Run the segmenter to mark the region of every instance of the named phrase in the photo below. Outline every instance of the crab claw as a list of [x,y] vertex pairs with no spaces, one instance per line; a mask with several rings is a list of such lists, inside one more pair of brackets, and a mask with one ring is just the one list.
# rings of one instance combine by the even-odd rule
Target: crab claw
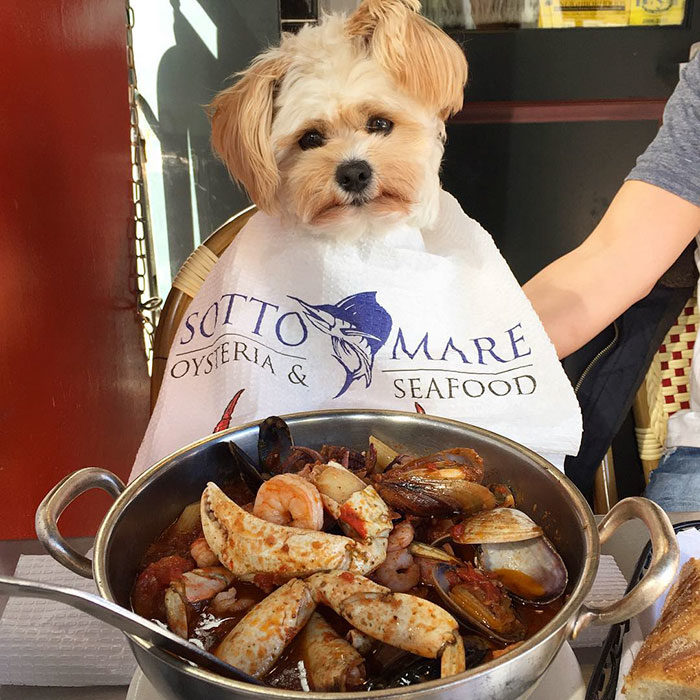
[[458,674],[465,669],[464,651],[456,619],[439,606],[427,600],[408,594],[396,593],[361,576],[347,572],[334,571],[312,575],[306,582],[316,603],[327,605],[344,618],[355,628],[368,635],[385,643],[427,658],[442,658],[442,676]]

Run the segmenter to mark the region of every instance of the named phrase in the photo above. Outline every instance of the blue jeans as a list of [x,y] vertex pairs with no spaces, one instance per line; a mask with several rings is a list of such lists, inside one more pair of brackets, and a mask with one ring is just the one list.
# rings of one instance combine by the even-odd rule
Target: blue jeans
[[669,449],[661,459],[659,465],[651,474],[650,480],[644,495],[658,504],[666,511],[700,511],[700,447],[679,447]]

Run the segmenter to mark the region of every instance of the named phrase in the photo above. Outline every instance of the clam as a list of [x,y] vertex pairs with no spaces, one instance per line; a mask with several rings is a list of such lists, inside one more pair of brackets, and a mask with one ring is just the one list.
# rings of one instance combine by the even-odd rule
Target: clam
[[513,508],[506,508],[502,507],[475,514],[452,528],[451,533],[453,540],[461,544],[508,543],[523,541],[541,536],[543,532],[541,528],[524,513]]
[[567,570],[561,558],[543,534],[542,529],[524,513],[513,508],[496,508],[489,511],[475,514],[452,528],[451,535],[454,541],[463,544],[479,545],[477,557],[480,567],[496,576],[506,589],[523,601],[541,604],[551,602],[563,594],[568,581]]
[[526,629],[515,614],[510,597],[501,584],[470,564],[463,564],[459,567],[449,564],[440,563],[433,567],[431,576],[434,588],[446,606],[461,623],[488,636],[503,642],[509,643],[521,640],[525,637]]
[[458,566],[462,564],[462,561],[453,556],[443,549],[420,542],[414,540],[409,546],[409,550],[412,555],[422,557],[436,561],[450,563]]
[[564,562],[546,537],[539,537],[520,542],[481,544],[477,556],[481,568],[494,574],[512,594],[523,601],[544,604],[557,599],[564,593],[568,582],[568,574]]

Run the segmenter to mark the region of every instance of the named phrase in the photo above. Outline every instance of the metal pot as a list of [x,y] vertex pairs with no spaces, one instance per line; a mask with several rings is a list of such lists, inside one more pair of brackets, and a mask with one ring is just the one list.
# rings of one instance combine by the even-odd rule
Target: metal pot
[[[469,698],[473,700],[497,697],[503,700],[518,698],[530,692],[566,640],[591,623],[610,625],[630,618],[649,606],[670,584],[678,566],[678,549],[671,524],[662,509],[644,498],[630,498],[617,503],[597,528],[591,510],[582,495],[562,473],[532,451],[488,431],[450,420],[405,413],[380,411],[338,411],[297,414],[287,417],[296,444],[319,448],[325,443],[365,450],[370,434],[405,452],[422,454],[465,445],[478,451],[486,465],[484,483],[501,482],[512,487],[518,506],[540,524],[565,561],[569,573],[570,589],[564,608],[538,633],[504,656],[457,676],[403,688],[347,694],[343,697],[428,699]],[[232,468],[227,442],[233,440],[251,456],[256,455],[257,424],[214,434],[179,451],[156,464],[125,488],[118,478],[107,471],[90,467],[69,475],[50,492],[39,507],[36,520],[38,537],[51,554],[72,571],[95,579],[99,593],[107,599],[130,608],[130,592],[139,562],[149,544],[178,516],[184,506],[198,498],[208,481],[220,481]],[[167,697],[190,698],[267,700],[294,697],[316,700],[337,700],[338,694],[291,692],[227,680],[193,666],[158,649],[135,636],[127,636],[138,663],[152,684]],[[600,546],[622,522],[639,517],[648,527],[653,547],[653,561],[646,576],[629,594],[607,606],[584,605],[598,567]],[[92,563],[69,547],[58,531],[57,521],[62,510],[82,492],[98,487],[119,496],[98,529]]]

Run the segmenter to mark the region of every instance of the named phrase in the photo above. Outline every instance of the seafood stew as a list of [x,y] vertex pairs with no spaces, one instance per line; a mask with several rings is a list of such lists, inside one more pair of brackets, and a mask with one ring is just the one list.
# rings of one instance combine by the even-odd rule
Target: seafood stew
[[259,444],[260,468],[250,462],[218,483],[209,482],[200,500],[187,506],[177,520],[148,547],[130,595],[135,612],[160,621],[232,664],[276,687],[300,690],[368,690],[402,686],[451,675],[497,657],[537,632],[561,609],[567,588],[567,568],[539,526],[519,510],[507,484],[482,484],[484,469],[480,456],[468,447],[441,451],[428,455],[401,455],[374,438],[362,453],[333,445],[317,450],[295,446],[283,421],[271,419],[262,424]]

